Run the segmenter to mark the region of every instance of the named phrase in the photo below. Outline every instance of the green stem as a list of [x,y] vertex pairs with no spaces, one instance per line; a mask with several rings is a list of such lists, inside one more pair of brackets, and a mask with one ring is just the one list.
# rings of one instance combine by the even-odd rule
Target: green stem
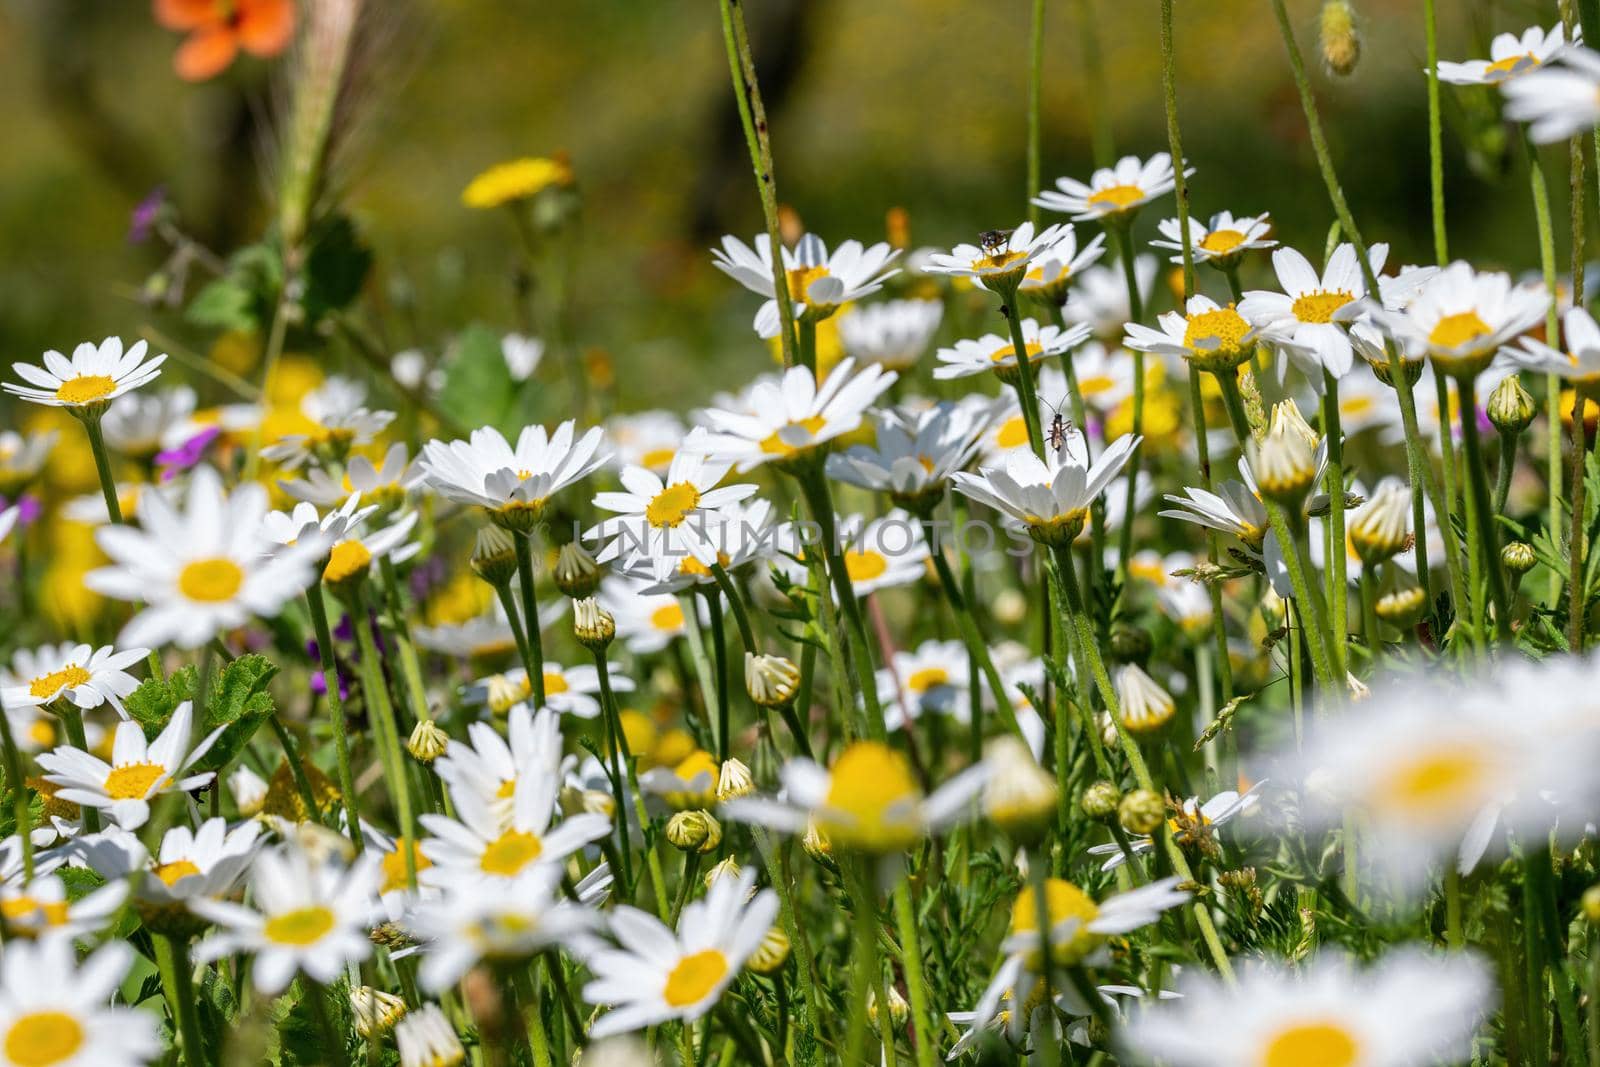
[[111,523],[121,526],[125,521],[121,511],[116,488],[102,431],[100,414],[79,416],[89,440],[105,504]]
[[181,1061],[186,1067],[202,1067],[209,1062],[200,1029],[187,940],[156,933],[152,939],[163,990],[179,1037]]
[[908,876],[898,879],[893,893],[895,914],[903,952],[902,962],[907,986],[916,1038],[915,1055],[919,1067],[934,1067],[938,1062],[938,1029],[930,1009],[930,998],[924,973],[918,926]]
[[1039,407],[1032,366],[1024,336],[1015,287],[1001,294],[1001,312],[1007,321],[1017,373],[1014,385],[1017,392],[1031,448],[1042,460],[1045,456],[1045,442],[1040,424]]
[[[339,786],[346,815],[347,831],[358,854],[364,849],[364,841],[360,829],[360,816],[357,795],[351,770],[350,752],[343,703],[340,693],[340,681],[333,653],[333,642],[320,577],[305,591],[319,652],[321,672],[335,745]],[[303,798],[311,805],[310,813],[314,815],[316,808],[307,782],[307,793]]]
[[405,598],[400,586],[397,572],[392,560],[386,555],[380,561],[380,571],[384,587],[388,616],[390,637],[395,642],[413,724],[429,717],[429,708],[418,655],[411,637],[406,611]]
[[514,643],[525,670],[532,661],[528,650],[526,637],[515,598],[512,593],[509,581],[492,584],[496,594],[508,621],[509,626],[513,633]]
[[727,760],[730,752],[731,712],[731,695],[729,689],[729,669],[721,599],[717,591],[707,591],[705,598],[708,610],[711,643],[716,685],[717,713],[717,734],[716,739],[719,762]]
[[[936,544],[935,526],[930,517],[924,516],[923,523],[926,543],[943,591],[954,615],[961,638],[988,685],[996,705],[996,711],[1009,732],[1020,733],[1007,691],[969,608],[940,546]],[[979,718],[976,706],[973,710],[974,719]]]
[[808,315],[803,315],[798,323],[799,344],[798,351],[798,365],[810,370],[816,377],[816,322]]
[[368,709],[381,727],[382,741],[387,750],[388,788],[397,807],[401,831],[405,838],[402,849],[408,886],[415,890],[417,829],[414,804],[395,714],[381,660],[372,631],[371,615],[364,577],[357,580],[352,607],[354,627],[357,635],[364,694]]
[[[846,1039],[844,1065],[863,1065],[868,1062],[866,1054],[868,1023],[868,993],[881,969],[877,949],[876,905],[871,896],[870,878],[861,876],[854,858],[846,857],[842,866],[853,873],[849,878],[851,895],[855,898],[855,918],[854,941],[851,963],[852,980],[850,1001],[851,1009]],[[885,1002],[880,1007],[880,1013],[886,1020],[889,1005]]]
[[1484,565],[1487,572],[1490,595],[1496,614],[1496,628],[1503,640],[1510,637],[1510,612],[1501,569],[1498,530],[1491,503],[1486,470],[1482,454],[1477,418],[1475,379],[1468,374],[1457,380],[1460,399],[1460,419],[1463,433],[1464,459],[1475,505]]
[[1327,447],[1328,463],[1325,486],[1329,499],[1330,542],[1327,554],[1327,565],[1330,602],[1331,650],[1334,654],[1332,666],[1341,678],[1346,668],[1348,629],[1348,567],[1345,526],[1345,491],[1343,467],[1343,444],[1339,413],[1338,380],[1324,369],[1323,430]]
[[1162,80],[1169,150],[1175,175],[1175,202],[1180,240],[1183,277],[1183,296],[1185,307],[1195,288],[1195,271],[1189,224],[1189,203],[1186,179],[1183,174],[1184,158],[1176,98],[1176,81],[1173,34],[1173,0],[1161,0],[1160,15],[1160,34],[1162,58]]
[[1053,975],[1055,969],[1053,957],[1053,932],[1054,924],[1051,920],[1045,865],[1039,861],[1043,856],[1029,856],[1028,874],[1035,905],[1035,924],[1039,939],[1040,957],[1043,963],[1039,970],[1043,993],[1041,1000],[1044,1015],[1047,1020],[1045,1033],[1035,1038],[1039,1067],[1055,1067],[1061,1061],[1054,1031],[1056,1015]]
[[1497,514],[1504,513],[1515,467],[1517,444],[1516,435],[1503,433],[1499,437],[1499,460],[1497,468],[1494,495],[1494,510]]
[[[1585,503],[1585,466],[1587,451],[1585,412],[1586,397],[1583,391],[1575,389],[1572,423],[1573,451],[1571,485],[1571,532],[1569,540],[1569,648],[1575,655],[1583,652],[1587,607],[1586,525],[1584,521]],[[1551,422],[1559,424],[1559,417],[1552,416]]]
[[[1553,226],[1548,185],[1537,147],[1524,130],[1522,140],[1529,168],[1530,192],[1534,209],[1542,276],[1551,300],[1546,315],[1546,339],[1552,346],[1559,346],[1558,301]],[[1551,539],[1559,545],[1562,519],[1555,487],[1560,485],[1560,429],[1558,413],[1560,393],[1559,379],[1554,375],[1548,375],[1546,381],[1549,442],[1549,467],[1550,485],[1549,522]],[[1556,603],[1559,587],[1557,577],[1552,573],[1552,604]]]
[[344,1067],[348,1061],[345,1051],[344,1037],[334,1025],[329,1003],[333,996],[331,988],[301,977],[302,997],[309,1007],[322,1040],[327,1067]]
[[513,532],[524,619],[524,633],[526,644],[525,668],[527,672],[535,708],[542,708],[546,701],[542,645],[530,539],[527,535]]
[[1030,33],[1030,67],[1027,118],[1027,171],[1025,195],[1029,220],[1036,228],[1039,221],[1039,207],[1032,201],[1041,189],[1042,93],[1044,42],[1045,0],[1033,0]]
[[1435,263],[1442,268],[1448,261],[1443,180],[1441,102],[1437,73],[1438,57],[1436,0],[1424,0],[1424,22],[1425,26],[1428,124],[1430,171],[1430,195]]
[[[1138,478],[1142,463],[1143,450],[1136,448],[1128,462],[1124,476],[1126,480],[1124,510],[1119,535],[1117,568],[1121,585],[1127,587],[1135,516]],[[1118,246],[1126,280],[1131,322],[1140,323],[1143,317],[1142,300],[1137,281],[1136,263],[1130,227],[1126,224],[1109,228]],[[1130,433],[1135,439],[1142,435],[1145,400],[1144,352],[1133,351],[1133,405]],[[1178,171],[1177,182],[1182,187],[1182,163],[1180,159],[1174,164]],[[1183,230],[1187,244],[1187,226]]]
[[719,0],[723,34],[735,96],[762,207],[771,256],[775,297],[779,314],[781,350],[785,367],[796,366],[794,319],[787,277],[783,264],[774,171],[767,120],[749,42],[740,0]]
[[628,783],[633,797],[638,798],[640,793],[633,771],[632,761],[609,676],[609,666],[604,650],[594,649],[592,653],[600,688],[601,703],[607,731],[610,735],[611,774],[617,794],[615,807],[618,818],[619,848],[624,864],[623,870],[619,872],[628,891],[633,888],[630,836],[626,803],[623,797],[624,767],[627,767]]

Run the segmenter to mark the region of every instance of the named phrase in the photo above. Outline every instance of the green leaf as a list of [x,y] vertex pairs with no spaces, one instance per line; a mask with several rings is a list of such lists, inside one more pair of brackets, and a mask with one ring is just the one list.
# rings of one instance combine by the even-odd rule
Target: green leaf
[[474,324],[457,338],[454,355],[447,366],[445,384],[438,397],[439,408],[463,426],[496,426],[504,430],[515,407],[516,389],[503,355],[499,335],[483,326]]
[[266,687],[279,670],[277,665],[256,653],[237,657],[225,667],[216,680],[206,705],[198,736],[203,736],[222,726],[223,732],[205,756],[193,765],[192,772],[219,771],[236,756],[257,730],[275,711],[275,705]]
[[[16,831],[14,790],[7,788],[0,798],[0,839],[11,837]],[[35,791],[29,797],[29,827],[37,827],[43,822],[44,799]]]
[[185,310],[185,319],[198,326],[223,330],[255,331],[257,325],[255,295],[234,278],[225,275],[210,282],[199,291]]
[[305,288],[301,302],[305,313],[305,323],[314,325],[329,313],[342,310],[350,305],[358,295],[370,270],[373,255],[362,242],[348,217],[341,215],[329,219],[311,235],[312,244],[307,255],[303,277]]
[[153,740],[167,724],[179,704],[186,700],[192,700],[197,686],[196,669],[192,666],[185,666],[166,678],[147,678],[124,701],[124,706],[130,718],[141,725],[148,739]]

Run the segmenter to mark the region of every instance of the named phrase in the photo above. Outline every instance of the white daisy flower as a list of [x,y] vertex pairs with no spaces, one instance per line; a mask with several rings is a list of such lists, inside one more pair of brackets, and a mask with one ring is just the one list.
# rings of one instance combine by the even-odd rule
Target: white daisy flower
[[69,900],[65,883],[56,873],[38,874],[29,882],[11,881],[0,887],[0,914],[7,937],[63,937],[69,940],[103,931],[111,923],[129,893],[126,881],[113,881],[75,899]]
[[[425,883],[447,889],[457,881],[509,880],[538,865],[554,864],[559,868],[563,859],[610,832],[611,820],[603,815],[585,813],[572,816],[551,827],[561,780],[558,774],[537,766],[515,767],[508,814],[498,795],[503,780],[493,782],[495,796],[487,796],[491,782],[476,782],[462,789],[459,777],[451,785],[457,818],[425,813],[419,820],[433,836],[422,841],[421,850],[431,864],[421,876]],[[551,730],[542,718],[535,730],[548,736]],[[532,755],[536,763],[543,761],[541,748]],[[530,743],[536,747],[545,744],[536,737]]]
[[[879,291],[884,280],[899,271],[889,266],[899,254],[884,241],[867,247],[854,240],[843,241],[830,255],[824,242],[814,234],[804,234],[793,249],[781,248],[782,266],[795,318],[815,321],[829,317],[841,305]],[[754,293],[768,298],[755,316],[754,327],[761,338],[777,337],[781,321],[775,297],[772,254],[768,237],[764,234],[755,236],[753,249],[729,234],[722,238],[722,248],[712,251],[715,266]]]
[[533,866],[509,882],[465,882],[453,887],[449,894],[419,903],[404,918],[404,927],[423,943],[418,980],[425,990],[436,993],[455,985],[468,970],[484,959],[500,963],[524,960],[548,948],[588,943],[588,936],[600,926],[600,914],[585,905],[602,898],[609,889],[610,872],[603,869],[603,879],[585,879],[589,886],[578,885],[579,904],[568,901],[560,888],[564,872],[559,864]]
[[623,572],[623,577],[644,581],[640,592],[650,596],[680,592],[695,587],[713,587],[718,584],[708,564],[713,558],[730,574],[755,561],[770,559],[790,546],[792,525],[776,522],[772,503],[764,498],[726,504],[719,511],[720,520],[701,531],[701,543],[693,546],[694,552],[681,558],[665,576],[658,578],[655,564],[649,560],[641,560]]
[[1003,409],[1004,402],[989,400],[966,405],[946,402],[919,411],[907,408],[880,410],[874,414],[875,433],[872,445],[857,445],[828,457],[826,470],[829,477],[870,490],[887,493],[902,504],[941,496],[952,474],[966,466],[977,452],[982,434]]
[[1502,83],[1501,87],[1506,100],[1505,115],[1512,120],[1529,123],[1529,136],[1535,143],[1544,144],[1560,141],[1592,129],[1600,120],[1600,55],[1586,48],[1575,46],[1562,54],[1560,66],[1551,66]]
[[170,791],[187,792],[205,786],[216,776],[211,772],[179,777],[211,748],[225,727],[218,727],[191,748],[192,704],[187,700],[176,707],[171,719],[153,742],[147,742],[141,725],[127,720],[117,724],[110,764],[87,752],[66,745],[36,757],[46,780],[61,787],[56,795],[64,801],[105,810],[111,819],[125,830],[137,829],[149,818],[150,799]]
[[903,729],[927,713],[948,715],[962,724],[970,721],[969,655],[961,641],[927,640],[911,651],[895,651],[890,658],[890,665],[875,672],[879,698],[884,711],[885,727],[892,731]]
[[220,898],[232,894],[244,877],[256,854],[261,823],[246,820],[230,830],[223,818],[211,818],[193,830],[181,824],[166,831],[154,858],[134,834],[115,828],[75,841],[72,847],[92,869],[107,879],[126,879],[132,872],[142,872],[136,886],[139,898],[159,906],[181,904],[197,898]]
[[[1281,349],[1306,372],[1314,388],[1321,390],[1323,369],[1340,379],[1347,375],[1353,363],[1353,349],[1344,325],[1358,313],[1367,290],[1354,245],[1344,242],[1336,247],[1320,277],[1306,257],[1293,248],[1280,248],[1271,256],[1283,294],[1259,290],[1248,292],[1238,306],[1238,313],[1261,330],[1267,339],[1289,342]],[[1369,262],[1374,275],[1381,271],[1388,252],[1387,244],[1376,244],[1369,249]]]
[[[1171,155],[1160,152],[1143,161],[1136,156],[1123,156],[1113,167],[1097,169],[1087,184],[1068,177],[1057,178],[1055,190],[1045,190],[1032,199],[1032,203],[1045,209],[1071,215],[1075,221],[1094,220],[1118,221],[1128,218],[1141,206],[1173,190],[1175,186],[1175,175]],[[1185,178],[1195,173],[1192,167],[1184,171]]]
[[713,880],[705,896],[685,907],[675,932],[649,914],[627,906],[616,908],[609,920],[619,948],[596,951],[586,962],[596,978],[583,989],[585,1001],[612,1006],[590,1029],[590,1036],[596,1038],[643,1029],[674,1018],[688,1023],[708,1013],[771,928],[778,912],[778,897],[769,889],[750,896],[756,877],[747,869],[738,877]]
[[[1070,292],[1063,308],[1063,318],[1070,323],[1081,323],[1090,326],[1094,336],[1110,344],[1120,343],[1126,324],[1131,317],[1128,289],[1124,274],[1120,268],[1099,264],[1084,271]],[[1156,256],[1141,253],[1134,260],[1136,283],[1142,306],[1149,307],[1160,266]]]
[[653,593],[646,591],[653,585],[649,579],[624,576],[609,576],[602,581],[599,597],[601,604],[613,615],[617,636],[633,655],[643,656],[661,651],[687,632],[685,611],[681,599],[673,593]]
[[656,801],[674,811],[710,808],[717,802],[717,785],[721,776],[721,765],[714,756],[702,749],[696,748],[673,766],[654,766],[639,777],[641,792],[649,800]]
[[397,507],[424,479],[417,463],[409,462],[406,443],[397,442],[389,446],[378,465],[362,453],[350,456],[342,477],[336,477],[319,467],[307,468],[302,478],[280,481],[279,485],[291,497],[323,507],[332,507],[342,504],[353,495],[359,495],[366,503],[386,507]]
[[985,288],[998,289],[1018,285],[1025,276],[1035,258],[1045,255],[1062,239],[1065,227],[1057,224],[1038,231],[1031,222],[1024,222],[1012,231],[988,231],[980,236],[980,244],[958,244],[948,253],[931,253],[924,268],[929,273],[971,278]]
[[[1223,269],[1233,268],[1248,251],[1276,248],[1278,242],[1269,236],[1272,229],[1268,214],[1234,217],[1231,212],[1224,211],[1212,216],[1208,225],[1191,215],[1188,219],[1192,260],[1197,263],[1208,263]],[[1168,218],[1157,226],[1163,238],[1151,241],[1152,246],[1175,250],[1179,253],[1171,258],[1172,263],[1182,263],[1182,231],[1178,218]]]
[[[1400,417],[1396,392],[1374,375],[1353,374],[1341,379],[1338,404],[1341,428],[1347,439],[1368,429],[1380,427]],[[1365,358],[1360,340],[1364,332],[1374,329],[1369,325],[1358,324],[1352,328],[1351,337],[1356,343],[1356,351]]]
[[1445,83],[1461,85],[1497,85],[1533,71],[1568,51],[1563,25],[1558,23],[1547,32],[1537,26],[1529,27],[1519,36],[1509,32],[1497,34],[1490,42],[1490,58],[1486,60],[1476,59],[1463,62],[1439,61],[1438,66],[1438,79]]
[[1206,971],[1187,972],[1177,980],[1181,999],[1151,1007],[1136,1016],[1121,1037],[1138,1063],[1160,1063],[1173,1067],[1237,1067],[1241,1064],[1412,1067],[1466,1061],[1471,1055],[1474,1036],[1494,1004],[1494,983],[1489,970],[1476,956],[1462,953],[1443,955],[1405,946],[1391,951],[1372,965],[1361,966],[1338,949],[1324,949],[1301,967],[1250,960],[1240,968],[1236,981],[1225,982]]
[[76,413],[97,414],[104,412],[109,402],[154,380],[166,358],[165,353],[146,360],[148,346],[145,341],[137,341],[125,351],[121,338],[109,337],[97,345],[88,341],[77,345],[70,358],[55,350],[44,352],[43,367],[19,362],[13,364],[13,371],[28,384],[4,383],[4,390],[26,401],[47,406],[64,407]]
[[1466,261],[1456,261],[1427,282],[1402,312],[1373,306],[1371,315],[1406,347],[1426,353],[1436,369],[1452,375],[1475,374],[1486,368],[1500,349],[1543,321],[1549,307],[1549,295],[1540,284],[1515,285],[1507,273],[1475,271]]
[[1122,343],[1131,350],[1181,357],[1205,369],[1234,367],[1251,357],[1257,338],[1257,326],[1233,305],[1221,306],[1206,296],[1196,295],[1188,300],[1185,313],[1175,311],[1163,313],[1158,319],[1159,330],[1128,321]]
[[605,491],[595,494],[593,505],[613,514],[585,532],[584,539],[609,539],[594,557],[601,564],[620,557],[625,568],[648,562],[656,579],[668,577],[686,557],[710,558],[712,554],[706,531],[726,520],[721,510],[754,494],[758,486],[748,483],[717,487],[732,467],[732,462],[714,462],[685,449],[674,457],[664,478],[643,467],[629,467],[621,472],[624,492]]
[[855,595],[860,598],[881,590],[915,583],[926,577],[930,558],[921,523],[902,510],[894,509],[882,517],[865,523],[860,515],[840,518],[835,521],[841,542],[841,556]]
[[540,338],[514,333],[508,333],[502,338],[501,349],[503,357],[512,380],[516,382],[525,382],[534,375],[545,354],[545,344]]
[[810,369],[798,366],[787,370],[780,381],[762,381],[750,389],[751,412],[745,414],[714,407],[704,412],[708,429],[693,430],[684,444],[704,452],[711,460],[732,462],[741,474],[768,462],[796,463],[816,455],[818,449],[859,426],[867,409],[896,380],[897,374],[874,365],[858,370],[848,357],[835,366],[819,388]]
[[[1079,392],[1088,411],[1108,414],[1132,398],[1135,382],[1135,369],[1132,353],[1119,346],[1107,346],[1097,341],[1090,341],[1074,351],[1071,358]],[[1044,392],[1042,378],[1039,396],[1046,398],[1059,394]],[[1057,406],[1065,410],[1065,404],[1058,402]],[[1061,395],[1065,395],[1064,383]]]
[[845,353],[863,366],[875,364],[894,371],[906,371],[922,357],[937,330],[943,316],[943,302],[935,300],[901,299],[857,306],[838,318],[837,327]]
[[1092,464],[1088,462],[1083,434],[1075,429],[1066,432],[1061,447],[1049,453],[1048,463],[1028,450],[1013,450],[1000,465],[983,467],[978,475],[959,472],[952,476],[957,492],[997,510],[1027,531],[1030,537],[1045,544],[1068,544],[1083,528],[1091,504],[1123,468],[1142,439],[1128,434],[1107,447]]
[[568,419],[550,434],[539,424],[522,429],[514,449],[502,434],[490,426],[474,430],[468,441],[429,441],[418,461],[428,485],[449,500],[485,508],[498,523],[515,528],[529,529],[542,515],[550,496],[602,466],[607,458],[601,450],[603,431],[596,426],[574,441],[576,422]]
[[[966,377],[992,371],[1008,382],[1018,373],[1019,360],[1014,345],[1009,336],[989,334],[976,339],[959,340],[954,346],[939,349],[935,356],[941,365],[934,369],[934,379],[943,380]],[[1041,326],[1035,319],[1027,318],[1020,323],[1029,367],[1035,367],[1047,358],[1065,352],[1089,339],[1091,328],[1082,324],[1061,328],[1051,325]]]
[[1268,531],[1269,519],[1247,460],[1241,456],[1237,464],[1242,480],[1226,480],[1216,484],[1216,493],[1193,487],[1186,487],[1182,495],[1166,494],[1163,499],[1176,507],[1158,513],[1161,517],[1174,519],[1236,536],[1253,551],[1259,551]]
[[[543,665],[543,679],[546,698],[544,706],[560,714],[570,714],[587,720],[597,717],[601,710],[597,696],[600,692],[598,671],[593,665],[583,664],[567,667],[546,658]],[[469,699],[494,706],[504,703],[509,694],[519,694],[505,706],[529,699],[531,691],[526,671],[516,667],[502,675],[480,680],[469,693]],[[611,688],[617,692],[631,692],[635,687],[633,681],[621,673],[617,665],[610,664]]]
[[353,447],[368,444],[396,418],[394,412],[366,408],[367,386],[358,381],[335,374],[301,398],[300,414],[311,425],[305,431],[285,435],[261,450],[262,457],[290,470],[298,469],[314,456],[318,449],[330,449],[340,459]]
[[150,650],[140,647],[128,648],[118,652],[111,645],[95,649],[92,645],[63,643],[57,646],[42,646],[36,650],[20,649],[14,655],[10,671],[5,673],[0,699],[7,708],[42,706],[63,698],[81,710],[93,709],[107,702],[120,714],[124,714],[121,701],[139,685],[125,668],[144,659]]
[[[1233,790],[1223,790],[1202,803],[1199,797],[1188,797],[1181,803],[1179,813],[1166,819],[1168,827],[1178,842],[1187,843],[1198,833],[1209,833],[1237,817],[1249,814],[1259,803],[1259,791],[1267,783],[1258,781],[1243,793]],[[1107,857],[1099,869],[1110,872],[1125,863],[1127,858],[1121,846],[1115,841],[1089,847],[1088,855]],[[1148,835],[1129,836],[1130,848],[1137,854],[1147,853],[1155,847],[1154,839]]]
[[401,1067],[455,1067],[465,1061],[467,1052],[454,1028],[437,1004],[430,1003],[408,1014],[395,1025],[394,1034]]
[[148,459],[163,448],[165,436],[173,424],[190,419],[197,403],[194,390],[185,385],[150,393],[124,394],[113,401],[102,419],[102,431],[107,445],[116,452],[137,459]]
[[147,604],[121,631],[120,644],[156,646],[170,642],[182,648],[197,648],[224,630],[239,626],[255,615],[271,617],[315,580],[314,562],[322,548],[312,543],[265,558],[260,554],[259,532],[268,510],[265,488],[249,483],[228,494],[215,470],[200,466],[191,475],[181,512],[157,493],[141,494],[138,515],[141,526],[103,526],[95,538],[112,565],[90,572],[83,580],[88,587],[110,597]]
[[483,807],[489,809],[503,825],[509,825],[514,812],[513,797],[520,779],[554,776],[560,768],[562,739],[557,715],[548,708],[536,714],[524,704],[519,703],[509,709],[506,738],[486,722],[473,722],[467,726],[468,742],[451,738],[444,754],[435,761],[432,769],[449,788],[452,798],[472,792]]
[[687,429],[679,416],[671,412],[655,410],[638,413],[612,416],[605,424],[606,437],[613,450],[611,464],[619,470],[631,466],[642,467],[658,475],[665,475],[684,440]]
[[73,942],[67,938],[48,938],[35,942],[8,942],[0,966],[0,1043],[7,1067],[89,1067],[139,1067],[154,1062],[164,1052],[154,1013],[113,1003],[134,959],[134,951],[124,942],[109,942],[79,962]]
[[1591,391],[1600,386],[1600,327],[1588,311],[1580,307],[1574,307],[1566,312],[1563,322],[1562,338],[1566,351],[1559,350],[1529,336],[1522,339],[1521,348],[1507,350],[1525,367],[1533,372],[1553,374],[1573,384],[1575,388]]
[[42,472],[59,435],[56,430],[22,433],[10,429],[0,431],[0,496],[13,500]]
[[192,950],[195,961],[203,963],[239,952],[255,953],[251,977],[258,990],[269,995],[282,991],[299,972],[319,983],[328,985],[344,974],[347,965],[364,961],[372,952],[368,926],[376,914],[377,859],[364,855],[346,868],[330,857],[315,862],[301,847],[293,846],[260,852],[254,861],[250,881],[251,908],[227,901],[200,898],[189,901],[192,910],[220,927]]
[[1077,247],[1076,231],[1069,223],[1060,227],[1060,233],[1055,243],[1032,259],[1018,290],[1059,305],[1065,298],[1069,288],[1085,270],[1104,256],[1106,235],[1098,232],[1081,250]]
[[731,819],[765,825],[785,832],[802,833],[811,825],[836,848],[877,854],[902,853],[931,833],[963,818],[991,772],[988,763],[980,762],[959,773],[925,797],[905,755],[879,741],[859,740],[846,745],[827,770],[805,758],[791,758],[782,769],[783,792],[776,798],[749,796],[726,802],[720,810]]

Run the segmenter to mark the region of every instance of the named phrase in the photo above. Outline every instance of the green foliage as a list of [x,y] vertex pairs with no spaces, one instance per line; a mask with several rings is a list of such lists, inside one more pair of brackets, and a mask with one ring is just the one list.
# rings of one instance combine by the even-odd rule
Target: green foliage
[[[266,687],[280,668],[259,654],[246,654],[228,663],[213,680],[195,736],[204,736],[219,727],[225,728],[214,745],[192,768],[193,772],[217,771],[233,759],[276,708]],[[130,718],[141,725],[148,739],[154,739],[169,722],[179,703],[194,700],[198,681],[195,667],[187,666],[164,678],[148,678],[124,702]]]
[[484,325],[473,325],[464,330],[457,339],[454,357],[448,366],[445,383],[438,397],[439,408],[447,415],[466,426],[493,426],[507,430],[515,412],[517,391],[503,354],[499,335]]

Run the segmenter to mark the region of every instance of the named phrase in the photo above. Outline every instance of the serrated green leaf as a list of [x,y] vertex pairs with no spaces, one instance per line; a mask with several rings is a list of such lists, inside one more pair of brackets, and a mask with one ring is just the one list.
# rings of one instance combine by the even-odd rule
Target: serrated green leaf
[[438,397],[439,407],[463,426],[496,426],[503,429],[514,406],[516,389],[503,355],[499,335],[483,326],[475,325],[465,330],[457,340],[454,356],[447,366],[445,384]]

